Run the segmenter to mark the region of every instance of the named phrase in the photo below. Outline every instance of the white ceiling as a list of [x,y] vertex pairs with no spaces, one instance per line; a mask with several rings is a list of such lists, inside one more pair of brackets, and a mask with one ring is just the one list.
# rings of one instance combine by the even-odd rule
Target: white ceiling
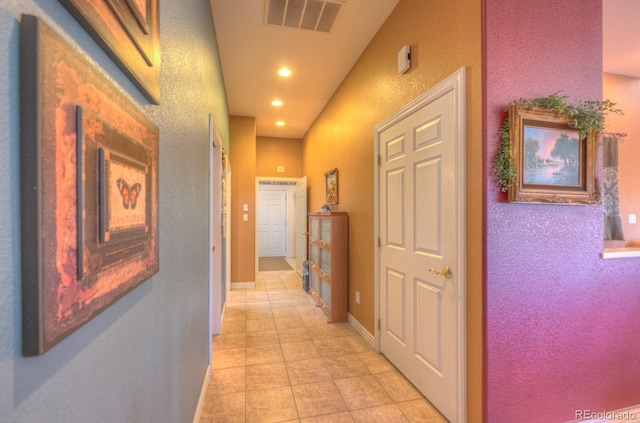
[[[268,0],[210,0],[215,24],[230,115],[256,117],[257,136],[292,138],[302,138],[376,32],[399,0],[345,0],[346,5],[331,34],[265,25],[265,11]],[[640,77],[640,0],[603,0],[603,35],[604,72]],[[279,77],[276,71],[283,66],[289,67],[294,74],[286,79]],[[285,103],[277,109],[270,102],[277,98]],[[274,125],[279,119],[286,123],[284,127]]]
[[[292,138],[302,138],[382,24],[399,0],[345,0],[346,4],[331,33],[326,33],[265,25],[265,10],[268,0],[210,0],[216,30],[230,115],[256,117],[257,136]],[[276,74],[281,66],[288,66],[294,74],[285,80]],[[275,108],[270,102],[277,98],[285,102],[281,108]],[[285,122],[285,127],[276,127],[275,122],[281,120]]]

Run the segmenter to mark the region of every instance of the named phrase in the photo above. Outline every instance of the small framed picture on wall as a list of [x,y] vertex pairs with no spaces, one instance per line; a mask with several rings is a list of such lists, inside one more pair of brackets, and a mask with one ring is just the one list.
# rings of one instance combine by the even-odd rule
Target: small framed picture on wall
[[325,173],[326,199],[326,204],[332,205],[334,204],[338,204],[338,170],[339,169],[335,168]]

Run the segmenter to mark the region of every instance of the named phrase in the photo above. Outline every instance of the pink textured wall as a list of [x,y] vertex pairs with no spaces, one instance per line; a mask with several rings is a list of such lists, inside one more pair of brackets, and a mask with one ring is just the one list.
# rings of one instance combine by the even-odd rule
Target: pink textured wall
[[602,19],[601,0],[545,0],[519,2],[511,0],[485,0],[485,72],[486,208],[486,421],[493,423],[510,422],[560,422],[575,419],[575,410],[614,410],[640,403],[640,259],[600,259],[603,210],[601,206],[510,205],[495,183],[493,160],[499,142],[498,131],[504,119],[504,108],[511,100],[548,95],[560,91],[577,99],[602,99]]

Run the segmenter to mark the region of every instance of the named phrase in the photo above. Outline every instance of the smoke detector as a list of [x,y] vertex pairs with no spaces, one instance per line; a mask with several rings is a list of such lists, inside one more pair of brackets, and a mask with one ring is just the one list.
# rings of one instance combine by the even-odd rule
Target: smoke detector
[[346,1],[336,0],[266,0],[265,24],[271,25],[288,27],[328,33],[332,31],[339,16],[346,5]]

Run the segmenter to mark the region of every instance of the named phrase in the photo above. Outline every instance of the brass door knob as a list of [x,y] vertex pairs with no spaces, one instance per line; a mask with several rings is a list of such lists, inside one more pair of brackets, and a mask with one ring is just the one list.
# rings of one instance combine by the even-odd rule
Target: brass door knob
[[447,266],[446,266],[440,271],[439,271],[433,268],[430,268],[429,271],[438,275],[443,276],[448,279],[452,277],[452,270]]

